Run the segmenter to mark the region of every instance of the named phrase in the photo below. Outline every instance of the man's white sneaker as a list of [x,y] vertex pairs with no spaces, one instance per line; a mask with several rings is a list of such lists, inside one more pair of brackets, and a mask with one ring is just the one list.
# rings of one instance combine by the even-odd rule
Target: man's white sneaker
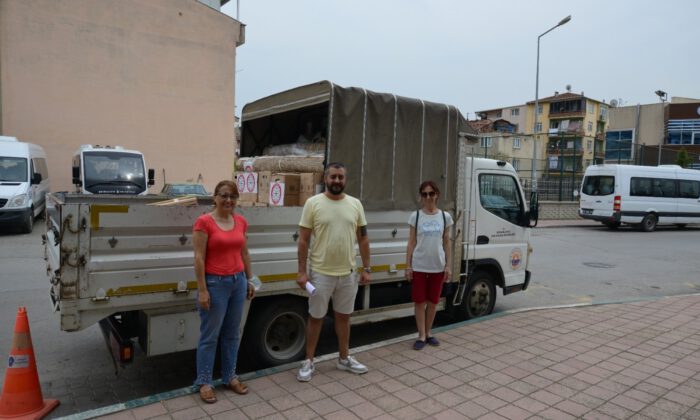
[[356,374],[363,374],[367,372],[368,368],[364,365],[359,362],[352,356],[348,356],[348,358],[344,360],[339,358],[337,364],[337,369],[349,371]]
[[313,373],[315,369],[312,359],[305,359],[302,363],[297,375],[297,380],[302,382],[306,382],[310,381]]

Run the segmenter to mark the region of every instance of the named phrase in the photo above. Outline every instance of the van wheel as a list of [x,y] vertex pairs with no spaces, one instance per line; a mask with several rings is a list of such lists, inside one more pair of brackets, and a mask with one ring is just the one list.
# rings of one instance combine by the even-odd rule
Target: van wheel
[[[496,291],[493,279],[490,273],[480,270],[475,272],[470,279],[462,301],[460,305],[452,308],[452,315],[457,319],[467,319],[474,318],[490,314],[495,306],[496,296]],[[449,302],[451,303],[453,296],[449,296]]]
[[604,222],[603,224],[608,228],[612,230],[615,230],[619,228],[621,224],[620,222]]
[[306,307],[302,299],[286,298],[281,300],[258,303],[258,310],[250,315],[247,322],[245,339],[246,351],[258,368],[274,366],[300,360],[305,353]]
[[30,233],[33,231],[34,217],[34,210],[32,207],[28,213],[28,215],[22,225],[22,232],[25,233]]
[[657,223],[658,219],[657,218],[654,214],[647,214],[642,220],[641,224],[640,225],[641,230],[645,232],[651,232],[655,230]]

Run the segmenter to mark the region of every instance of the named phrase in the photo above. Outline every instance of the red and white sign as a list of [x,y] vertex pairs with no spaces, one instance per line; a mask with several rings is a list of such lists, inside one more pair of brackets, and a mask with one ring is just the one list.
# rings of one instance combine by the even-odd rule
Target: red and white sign
[[254,172],[250,172],[245,175],[246,181],[246,188],[245,192],[248,193],[257,193],[258,191],[258,173]]
[[275,181],[270,184],[269,199],[270,206],[284,206],[284,189],[285,185],[283,182]]

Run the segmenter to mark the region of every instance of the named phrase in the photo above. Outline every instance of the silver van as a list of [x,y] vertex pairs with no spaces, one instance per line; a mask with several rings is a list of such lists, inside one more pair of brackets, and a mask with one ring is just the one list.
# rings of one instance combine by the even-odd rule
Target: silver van
[[0,136],[0,224],[12,227],[19,227],[22,232],[29,233],[33,230],[34,219],[42,214],[46,207],[46,195],[50,190],[49,178],[45,152],[40,146],[34,144],[21,142],[16,137]]

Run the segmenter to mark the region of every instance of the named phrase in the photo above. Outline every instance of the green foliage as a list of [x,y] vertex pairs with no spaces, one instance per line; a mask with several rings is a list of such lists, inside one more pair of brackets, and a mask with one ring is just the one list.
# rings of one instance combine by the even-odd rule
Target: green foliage
[[678,152],[676,158],[676,164],[684,168],[686,168],[693,162],[693,158],[689,156],[689,155],[685,148],[681,148]]

